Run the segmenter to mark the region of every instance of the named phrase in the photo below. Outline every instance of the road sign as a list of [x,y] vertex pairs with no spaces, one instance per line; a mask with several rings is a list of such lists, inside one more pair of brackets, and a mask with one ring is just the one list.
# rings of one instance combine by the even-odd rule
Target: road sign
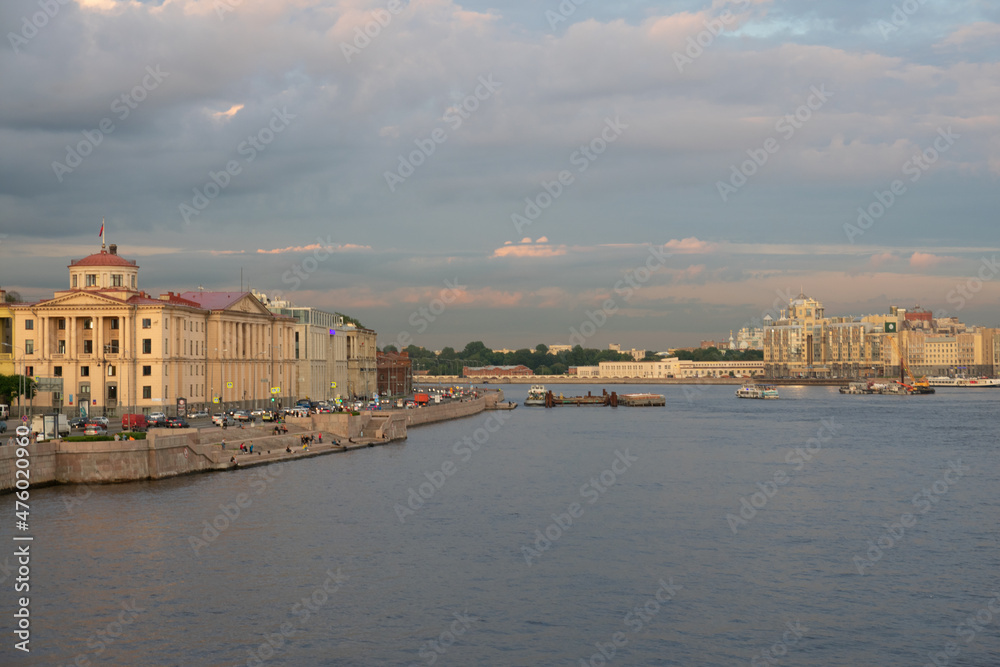
[[218,404],[220,401],[219,397],[214,397],[213,396],[212,401],[214,404]]
[[277,394],[281,392],[281,388],[279,387],[271,387],[270,389],[270,393],[273,394]]
[[337,385],[336,382],[331,382],[331,388],[333,388],[335,389]]
[[226,388],[232,389],[233,387],[233,382],[231,381],[227,381],[226,384]]
[[61,392],[63,389],[63,378],[59,377],[47,378],[40,378],[42,377],[36,379],[36,389],[40,392]]

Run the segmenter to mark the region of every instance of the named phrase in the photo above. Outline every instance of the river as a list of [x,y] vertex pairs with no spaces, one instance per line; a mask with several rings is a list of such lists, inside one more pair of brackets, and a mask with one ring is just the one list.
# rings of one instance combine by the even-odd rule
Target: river
[[[782,387],[777,401],[737,400],[730,386],[629,386],[618,391],[666,393],[665,408],[525,408],[412,429],[406,442],[263,468],[110,486],[52,487],[32,491],[31,654],[15,652],[10,631],[0,652],[4,664],[48,665],[779,665],[928,665],[1000,665],[1000,515],[996,416],[1000,391],[941,389],[933,396],[841,396],[834,387]],[[4,563],[6,619],[15,606],[11,554]],[[505,387],[506,398],[521,402],[528,387]],[[556,387],[567,396],[595,388]]]

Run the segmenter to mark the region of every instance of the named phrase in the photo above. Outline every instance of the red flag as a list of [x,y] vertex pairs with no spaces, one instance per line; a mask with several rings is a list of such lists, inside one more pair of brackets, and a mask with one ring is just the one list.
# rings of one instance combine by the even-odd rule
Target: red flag
[[103,237],[104,231],[104,224],[102,221],[102,225],[99,234],[99,236]]

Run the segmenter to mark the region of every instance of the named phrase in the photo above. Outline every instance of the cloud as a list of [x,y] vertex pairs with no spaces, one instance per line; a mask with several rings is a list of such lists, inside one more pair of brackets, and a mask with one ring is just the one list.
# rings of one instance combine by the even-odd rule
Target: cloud
[[880,268],[886,264],[898,262],[900,258],[894,252],[881,252],[871,256],[868,263],[868,267],[873,270]]
[[244,104],[235,104],[227,110],[222,112],[216,112],[211,114],[214,120],[229,120],[244,108]]
[[676,254],[708,254],[714,252],[718,249],[718,244],[702,241],[695,237],[689,237],[681,240],[673,239],[664,244],[664,248]]
[[319,250],[330,252],[355,251],[364,250],[372,250],[372,247],[367,245],[346,244],[334,245],[324,245],[319,243],[303,246],[294,246],[267,250],[263,249],[257,249],[256,254],[275,254],[296,253],[309,252]]
[[496,258],[509,257],[521,258],[521,257],[544,258],[556,257],[566,255],[568,251],[567,247],[563,245],[556,246],[544,244],[525,244],[521,245],[506,245],[495,250],[492,257]]
[[968,46],[975,46],[979,44],[993,46],[1000,37],[1000,24],[988,22],[976,22],[961,27],[953,31],[944,39],[933,45],[935,50],[942,50],[960,48]]
[[920,270],[932,269],[944,263],[954,261],[958,258],[947,256],[940,256],[929,253],[921,252],[914,252],[909,259],[909,263],[912,268]]

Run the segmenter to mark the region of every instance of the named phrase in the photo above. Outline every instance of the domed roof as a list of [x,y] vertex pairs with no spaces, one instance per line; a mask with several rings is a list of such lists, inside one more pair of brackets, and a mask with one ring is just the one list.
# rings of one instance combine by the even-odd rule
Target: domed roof
[[123,258],[117,254],[117,246],[112,244],[110,252],[102,248],[101,252],[93,254],[79,260],[71,260],[69,268],[85,266],[115,266],[139,268],[134,260],[128,260]]

